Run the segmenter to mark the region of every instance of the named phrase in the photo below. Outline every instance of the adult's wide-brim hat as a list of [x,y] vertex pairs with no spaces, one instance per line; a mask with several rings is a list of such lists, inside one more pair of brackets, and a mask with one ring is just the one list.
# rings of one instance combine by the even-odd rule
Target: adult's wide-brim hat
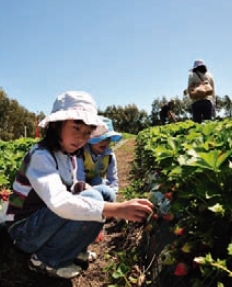
[[88,143],[92,144],[96,144],[108,138],[112,139],[111,140],[111,142],[117,142],[122,139],[122,134],[115,131],[114,130],[112,122],[112,120],[108,118],[101,116],[98,117],[106,124],[106,125],[108,129],[109,130],[105,133],[99,136],[94,136],[88,140]]
[[92,136],[97,136],[107,132],[108,130],[106,125],[97,114],[97,108],[96,104],[91,95],[85,92],[81,91],[66,91],[66,92],[58,96],[55,101],[53,105],[51,113],[42,120],[39,124],[40,127],[46,127],[49,123],[53,122],[71,120],[81,120],[88,125],[93,125],[97,128],[93,131]]
[[193,66],[189,71],[192,71],[196,68],[200,66],[205,66],[206,68],[206,65],[203,60],[197,59],[199,60],[195,60]]

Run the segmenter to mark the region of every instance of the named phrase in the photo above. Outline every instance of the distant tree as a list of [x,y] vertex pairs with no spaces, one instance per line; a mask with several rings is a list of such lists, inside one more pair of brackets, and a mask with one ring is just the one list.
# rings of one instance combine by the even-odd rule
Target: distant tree
[[215,104],[216,118],[220,118],[225,114],[224,111],[224,102],[223,98],[217,95],[216,94]]
[[177,97],[175,98],[171,98],[174,100],[174,104],[173,111],[174,112],[176,116],[176,120],[179,121],[183,120],[183,119],[185,116],[185,112],[184,108],[183,101],[182,101]]
[[120,130],[121,124],[121,115],[123,108],[121,106],[117,106],[113,105],[111,106],[107,106],[105,110],[106,111],[99,111],[99,114],[109,118],[112,120],[114,128],[117,131],[122,131]]
[[[12,140],[25,136],[34,138],[35,136],[36,114],[30,112],[19,104],[15,99],[9,99],[7,95],[2,88],[0,90],[0,139],[5,141]],[[44,118],[44,115],[41,111],[40,118]]]
[[191,107],[192,101],[189,97],[188,95],[184,95],[183,97],[182,104],[182,120],[184,120],[191,119],[192,115],[192,111]]
[[0,92],[0,139],[3,140],[7,139],[8,135],[8,115],[9,111],[10,101],[7,96],[3,89],[1,87]]
[[120,132],[122,132],[136,134],[143,129],[149,126],[150,124],[149,116],[145,110],[139,110],[137,106],[134,104],[130,105],[126,105],[125,107],[112,105],[114,106],[107,106],[107,108],[103,111],[99,111],[99,114],[103,115],[112,119],[113,125],[114,125],[114,129]]
[[144,110],[139,110],[137,106],[134,104],[130,105],[126,105],[124,109],[123,118],[123,129],[126,132],[134,134],[138,134],[138,132],[146,128],[150,125],[150,121],[147,112]]
[[162,105],[159,99],[154,99],[154,101],[152,103],[152,107],[150,117],[151,126],[155,126],[160,124],[160,120],[159,113]]
[[232,117],[232,102],[229,96],[227,95],[226,94],[223,98],[223,107],[225,111],[225,115],[228,117]]
[[[36,123],[40,122],[45,116],[43,112],[35,113],[30,112],[22,106],[14,99],[9,99],[3,88],[0,88],[0,140],[13,140],[24,136],[35,138]],[[101,115],[108,117],[113,120],[114,129],[119,132],[125,132],[135,134],[144,129],[150,126],[160,125],[159,113],[163,104],[166,104],[169,100],[164,96],[161,98],[157,98],[153,100],[151,113],[149,116],[145,110],[139,110],[135,104],[129,104],[124,107],[115,105],[109,106],[104,110],[100,110],[97,112]],[[182,121],[191,118],[191,106],[192,102],[188,95],[186,95],[180,100],[177,95],[174,99],[175,103],[174,110],[173,110],[176,115],[178,121]],[[227,95],[222,98],[216,95],[216,112],[221,115],[229,117],[232,117],[232,102],[230,97]],[[43,130],[40,129],[40,135],[43,136]]]

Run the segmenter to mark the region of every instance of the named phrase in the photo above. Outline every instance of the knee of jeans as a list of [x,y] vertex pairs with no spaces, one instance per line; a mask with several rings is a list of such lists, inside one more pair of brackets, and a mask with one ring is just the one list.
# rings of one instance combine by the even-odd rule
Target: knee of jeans
[[96,190],[92,189],[90,190],[86,190],[82,192],[81,191],[81,196],[87,197],[100,201],[104,201],[104,199],[101,193]]
[[104,199],[104,201],[110,202],[114,202],[116,199],[116,194],[115,190],[111,187],[106,185],[107,184],[104,184],[95,186],[94,185],[94,189],[98,190],[102,195]]

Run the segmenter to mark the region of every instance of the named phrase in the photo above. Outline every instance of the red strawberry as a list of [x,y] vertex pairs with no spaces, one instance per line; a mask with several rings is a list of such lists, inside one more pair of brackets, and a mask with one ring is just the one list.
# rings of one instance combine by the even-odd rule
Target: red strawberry
[[164,220],[171,221],[174,219],[174,214],[170,213],[166,214],[163,214],[162,216]]
[[165,198],[169,199],[171,201],[173,197],[173,196],[172,192],[167,192],[164,194]]
[[158,220],[159,217],[158,214],[154,214],[153,217],[154,220]]
[[7,201],[9,200],[9,197],[11,193],[11,191],[6,189],[2,189],[0,192],[0,200]]
[[103,241],[104,237],[104,233],[102,229],[95,240],[96,243]]
[[179,276],[184,276],[188,274],[188,269],[187,265],[183,262],[178,262],[180,263],[177,263],[175,271],[174,270],[174,275]]

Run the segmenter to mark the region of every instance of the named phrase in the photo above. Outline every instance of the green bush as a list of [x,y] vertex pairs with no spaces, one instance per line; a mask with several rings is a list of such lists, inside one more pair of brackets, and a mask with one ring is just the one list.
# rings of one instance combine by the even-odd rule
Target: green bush
[[[165,246],[162,252],[162,261],[164,265],[168,262],[172,269],[168,268],[174,276],[189,276],[191,286],[195,287],[218,286],[224,286],[231,275],[232,263],[232,178],[232,122],[228,120],[220,122],[206,122],[202,124],[197,124],[190,121],[159,127],[150,128],[140,132],[137,138],[136,161],[134,172],[137,176],[136,180],[143,179],[135,186],[143,191],[150,192],[155,208],[157,222],[151,232],[155,235],[159,227],[159,223],[166,219],[170,221],[169,228],[176,236],[172,243]],[[162,209],[166,203],[166,209]]]
[[25,154],[33,144],[35,144],[37,140],[30,138],[20,138],[20,139],[12,141],[4,142],[6,141],[0,141],[0,189],[4,188],[11,189],[12,189],[12,184],[14,180],[16,173],[17,170],[20,166],[23,158]]

